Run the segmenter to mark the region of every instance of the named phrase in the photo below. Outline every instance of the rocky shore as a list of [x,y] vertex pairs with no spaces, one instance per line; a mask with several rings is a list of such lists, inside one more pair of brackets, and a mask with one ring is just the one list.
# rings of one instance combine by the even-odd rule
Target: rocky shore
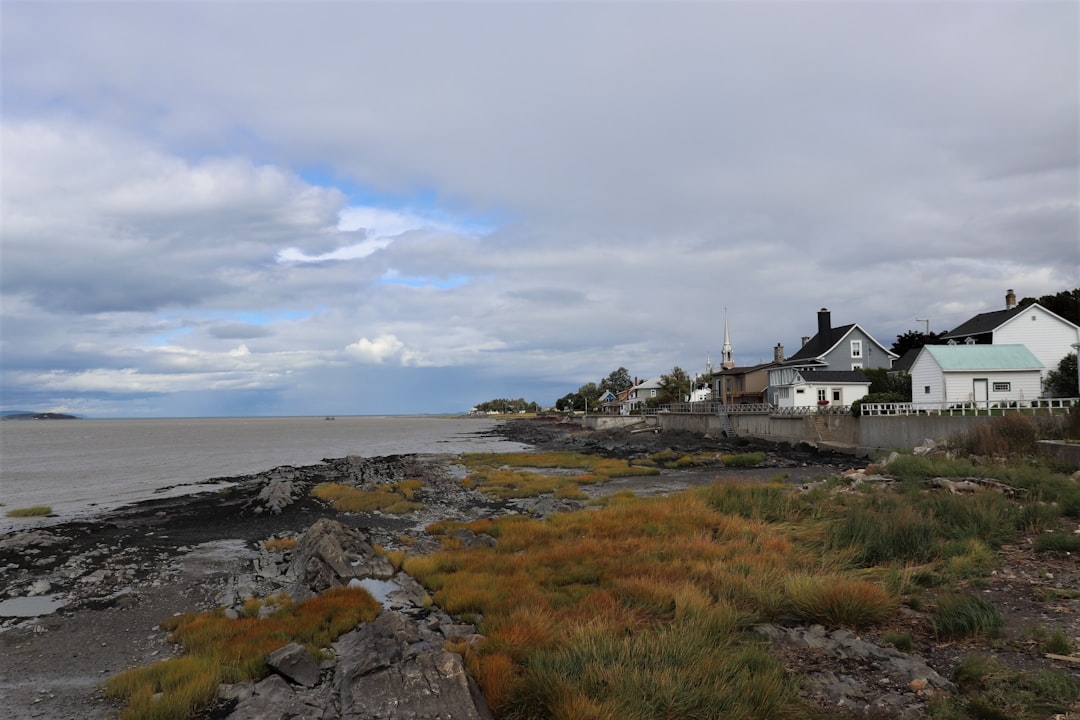
[[[236,479],[228,490],[150,502],[115,511],[93,521],[34,527],[0,536],[0,603],[21,604],[23,617],[0,617],[0,707],[8,718],[89,719],[114,717],[119,706],[103,697],[99,685],[117,671],[166,658],[177,651],[158,624],[176,614],[225,606],[227,613],[242,613],[245,601],[284,591],[298,599],[339,584],[362,583],[385,605],[379,619],[341,636],[318,665],[304,649],[286,648],[270,662],[276,672],[261,683],[222,687],[220,701],[205,718],[487,718],[491,716],[457,656],[444,650],[445,640],[480,642],[476,627],[459,622],[432,605],[424,589],[374,551],[373,545],[422,552],[437,547],[423,528],[441,519],[468,520],[511,513],[544,514],[583,506],[584,502],[539,498],[498,502],[460,484],[464,469],[453,455],[410,455],[375,458],[346,457],[306,467],[286,467]],[[762,628],[797,671],[815,679],[807,689],[821,706],[894,717],[919,715],[933,691],[949,691],[947,662],[887,649],[872,641],[810,628]],[[504,423],[495,432],[542,449],[570,449],[628,458],[670,448],[679,452],[766,452],[762,467],[738,474],[802,482],[840,473],[851,459],[800,448],[715,439],[689,434],[590,432],[554,421]],[[309,494],[319,482],[342,482],[362,487],[408,479],[423,480],[415,498],[423,508],[406,514],[336,513]],[[591,486],[593,494],[632,489],[640,494],[673,492],[723,477],[723,469],[668,472]],[[277,551],[268,539],[297,537],[295,548]],[[464,543],[494,541],[486,536],[461,537]]]

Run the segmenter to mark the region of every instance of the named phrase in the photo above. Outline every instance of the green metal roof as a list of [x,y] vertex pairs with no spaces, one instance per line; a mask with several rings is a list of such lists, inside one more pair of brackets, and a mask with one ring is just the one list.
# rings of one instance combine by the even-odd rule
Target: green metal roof
[[1023,345],[1001,345],[986,344],[982,345],[928,345],[923,348],[929,353],[943,370],[1026,370],[1043,369],[1043,364]]

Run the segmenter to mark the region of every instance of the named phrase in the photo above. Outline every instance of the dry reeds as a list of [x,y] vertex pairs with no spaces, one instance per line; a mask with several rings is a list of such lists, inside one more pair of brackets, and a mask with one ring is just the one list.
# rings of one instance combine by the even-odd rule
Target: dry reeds
[[405,481],[407,482],[373,488],[363,489],[339,483],[321,483],[312,489],[312,495],[316,498],[330,503],[334,509],[340,512],[369,512],[378,511],[394,514],[401,514],[422,508],[421,504],[411,500],[415,491],[419,486],[413,484],[421,481]]

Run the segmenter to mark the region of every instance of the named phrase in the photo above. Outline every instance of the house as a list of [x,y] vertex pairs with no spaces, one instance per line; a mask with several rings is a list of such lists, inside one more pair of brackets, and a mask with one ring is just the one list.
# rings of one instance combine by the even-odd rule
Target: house
[[848,406],[868,394],[871,382],[861,370],[842,370],[840,371],[795,369],[791,383],[776,388],[776,400],[774,404],[778,407],[809,407]]
[[784,362],[784,348],[780,343],[774,349],[774,361],[746,367],[725,367],[718,373],[714,373],[712,382],[714,398],[723,405],[758,404],[765,402],[766,389],[768,385],[768,370]]
[[661,376],[639,382],[637,378],[634,379],[634,385],[627,390],[620,393],[617,399],[620,414],[629,415],[632,411],[641,409],[650,398],[655,398],[659,396],[661,385]]
[[978,406],[1003,402],[1031,400],[1040,396],[1042,363],[1026,346],[1018,344],[971,344],[967,345],[929,345],[922,348],[911,369],[913,403],[937,406],[967,403],[974,403]]
[[1013,289],[1009,289],[1006,294],[1006,309],[978,314],[940,337],[941,341],[950,345],[1018,344],[1026,346],[1043,366],[1043,377],[1049,371],[1057,368],[1062,358],[1075,351],[1072,346],[1080,340],[1080,327],[1035,303],[1018,307]]
[[890,368],[892,363],[898,356],[873,338],[869,333],[857,324],[850,324],[834,328],[831,324],[831,313],[823,307],[818,313],[818,332],[812,337],[804,337],[802,347],[790,358],[768,370],[769,379],[766,397],[771,404],[781,405],[781,389],[787,388],[786,394],[788,407],[793,401],[794,389],[800,378],[797,373],[812,371],[850,372],[873,368]]

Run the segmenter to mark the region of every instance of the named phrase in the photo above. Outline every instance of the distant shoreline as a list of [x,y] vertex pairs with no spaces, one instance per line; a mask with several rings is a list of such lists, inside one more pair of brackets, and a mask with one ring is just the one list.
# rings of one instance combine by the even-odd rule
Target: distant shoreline
[[9,420],[19,420],[23,421],[30,420],[68,420],[79,419],[78,417],[70,414],[45,412],[47,413],[17,413],[4,415],[0,415],[0,420],[6,421]]

